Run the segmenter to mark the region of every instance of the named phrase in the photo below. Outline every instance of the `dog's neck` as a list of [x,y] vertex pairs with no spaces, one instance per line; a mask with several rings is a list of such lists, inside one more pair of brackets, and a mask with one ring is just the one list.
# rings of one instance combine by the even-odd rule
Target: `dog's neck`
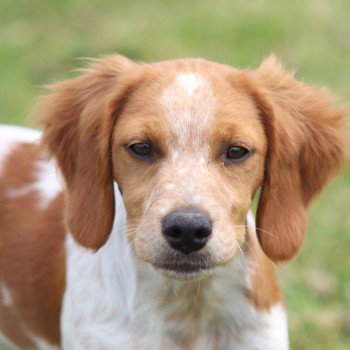
[[284,312],[278,304],[275,309],[258,312],[251,298],[252,281],[250,277],[256,273],[259,263],[256,255],[240,252],[237,257],[229,266],[217,268],[209,275],[200,280],[188,281],[180,281],[166,278],[147,264],[134,257],[131,247],[127,240],[126,217],[121,196],[117,190],[116,217],[112,233],[106,244],[96,253],[88,252],[76,244],[71,236],[67,236],[68,261],[67,282],[67,291],[64,304],[62,321],[63,327],[67,327],[65,320],[69,323],[76,315],[75,303],[83,300],[86,304],[84,312],[85,322],[93,323],[98,314],[98,321],[110,330],[119,346],[127,348],[148,348],[157,349],[163,348],[176,349],[225,348],[234,341],[243,344],[248,330],[250,335],[264,327],[269,327],[272,312],[277,314],[276,321],[280,320],[279,313]]

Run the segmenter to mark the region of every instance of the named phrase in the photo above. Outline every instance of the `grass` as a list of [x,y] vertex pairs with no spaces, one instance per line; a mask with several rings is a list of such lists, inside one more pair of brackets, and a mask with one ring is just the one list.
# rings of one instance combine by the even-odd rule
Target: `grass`
[[[275,52],[289,69],[299,68],[296,76],[308,83],[328,86],[332,91],[350,101],[350,24],[349,20],[350,2],[346,0],[311,0],[307,1],[247,0],[187,0],[168,1],[154,0],[142,1],[91,0],[19,1],[2,0],[0,7],[0,122],[28,124],[27,117],[37,96],[43,93],[42,85],[73,76],[71,70],[79,65],[78,57],[94,57],[109,53],[118,52],[138,60],[151,61],[179,57],[203,57],[240,67],[257,66],[261,60],[271,52]],[[309,232],[302,252],[295,261],[279,268],[280,275],[289,314],[292,349],[328,349],[337,350],[348,349],[350,342],[350,171],[349,164],[342,173],[321,195],[312,206],[309,217]]]

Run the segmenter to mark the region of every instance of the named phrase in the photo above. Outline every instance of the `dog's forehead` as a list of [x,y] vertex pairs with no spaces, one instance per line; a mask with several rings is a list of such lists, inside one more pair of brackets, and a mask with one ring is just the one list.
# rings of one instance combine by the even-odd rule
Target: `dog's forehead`
[[209,88],[209,86],[204,86],[209,84],[197,73],[191,72],[181,72],[176,75],[175,80],[175,84],[173,84],[172,89],[173,90],[178,90],[175,92],[179,92],[179,90],[184,93],[188,95],[190,97],[194,97],[195,93],[202,92],[205,88],[205,87]]
[[[175,75],[169,85],[163,88],[160,94],[160,104],[163,111],[163,115],[171,129],[173,133],[178,135],[184,140],[192,135],[191,141],[193,142],[208,131],[214,119],[216,107],[216,99],[211,85],[207,78],[202,75],[195,72],[187,71],[189,72],[180,72]],[[193,138],[195,133],[198,138]]]
[[162,101],[164,105],[173,104],[177,102],[196,103],[200,98],[205,96],[209,97],[213,97],[212,90],[211,86],[207,78],[196,72],[190,72],[180,72],[173,76],[170,83],[162,89]]
[[239,128],[244,128],[257,122],[257,111],[251,97],[239,83],[239,74],[237,70],[223,71],[220,69],[212,69],[208,72],[204,69],[199,69],[195,66],[194,69],[176,70],[162,87],[156,96],[160,103],[161,114],[167,123],[172,134],[178,138],[179,142],[188,144],[199,143],[203,144],[207,140],[217,127],[221,127],[222,123],[231,123]]
[[[132,131],[137,129],[148,137],[150,129],[154,136],[149,138],[157,139],[161,138],[163,143],[194,152],[195,146],[209,146],[215,136],[226,133],[227,128],[231,130],[235,129],[244,136],[248,130],[255,129],[258,122],[258,113],[252,98],[240,82],[242,71],[208,62],[192,60],[179,62],[175,61],[146,66],[144,70],[138,86],[130,97],[123,113],[123,122],[134,126],[122,129]],[[135,118],[128,118],[131,114]]]

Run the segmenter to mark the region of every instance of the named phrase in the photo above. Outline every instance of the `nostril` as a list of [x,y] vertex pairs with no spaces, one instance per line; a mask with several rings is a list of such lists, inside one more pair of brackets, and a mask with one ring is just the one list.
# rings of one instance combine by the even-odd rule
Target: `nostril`
[[182,237],[182,233],[181,229],[177,227],[174,227],[166,231],[167,236],[168,236],[175,240],[180,240]]
[[197,230],[194,235],[195,239],[202,240],[206,240],[209,236],[211,233],[211,231],[205,228],[201,228]]

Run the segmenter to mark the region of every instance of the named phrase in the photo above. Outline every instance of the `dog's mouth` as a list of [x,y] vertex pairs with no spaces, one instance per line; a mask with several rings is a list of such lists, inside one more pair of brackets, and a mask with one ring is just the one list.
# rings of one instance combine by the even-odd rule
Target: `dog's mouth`
[[183,280],[187,279],[196,279],[201,278],[209,274],[213,270],[213,265],[208,258],[203,257],[197,254],[186,256],[182,254],[176,254],[175,256],[171,256],[153,263],[154,268],[161,273],[167,277]]

